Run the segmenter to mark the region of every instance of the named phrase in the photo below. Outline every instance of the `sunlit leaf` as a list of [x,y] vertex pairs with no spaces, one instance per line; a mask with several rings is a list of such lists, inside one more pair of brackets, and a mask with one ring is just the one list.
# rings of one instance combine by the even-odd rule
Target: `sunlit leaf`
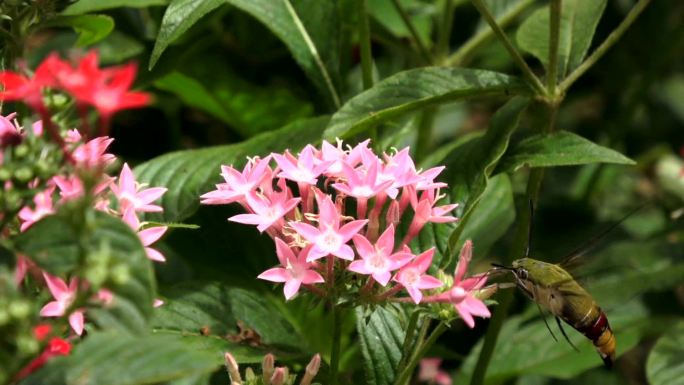
[[376,84],[371,88],[351,99],[334,114],[325,132],[325,138],[348,137],[364,131],[392,118],[426,107],[469,97],[503,94],[507,95],[525,92],[526,86],[516,78],[492,71],[457,68],[447,68],[427,67],[400,72]]
[[[558,64],[558,76],[563,79],[567,73],[579,66],[586,55],[591,44],[596,28],[606,6],[607,0],[563,0],[562,4],[559,39]],[[532,13],[521,25],[517,33],[517,42],[522,49],[533,55],[543,63],[548,68],[549,50],[549,29],[550,9],[548,5]]]
[[646,373],[650,385],[679,385],[684,384],[684,321],[681,321],[667,330],[663,336],[659,338],[649,356],[646,365]]

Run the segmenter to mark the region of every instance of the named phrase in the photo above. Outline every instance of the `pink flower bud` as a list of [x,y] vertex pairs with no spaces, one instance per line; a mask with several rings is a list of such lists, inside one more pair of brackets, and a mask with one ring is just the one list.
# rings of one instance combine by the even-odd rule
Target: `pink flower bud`
[[239,367],[234,357],[228,352],[224,353],[225,364],[228,372],[231,378],[231,382],[240,384],[242,381],[239,371]]
[[287,367],[280,367],[276,369],[273,375],[270,379],[270,384],[273,385],[283,385],[287,379],[289,375]]
[[274,373],[274,363],[275,359],[274,355],[269,353],[265,355],[262,361],[262,376],[264,384],[268,384],[270,380]]
[[309,363],[306,368],[305,373],[301,380],[300,385],[310,385],[313,379],[318,372],[320,368],[321,359],[320,354],[315,354]]

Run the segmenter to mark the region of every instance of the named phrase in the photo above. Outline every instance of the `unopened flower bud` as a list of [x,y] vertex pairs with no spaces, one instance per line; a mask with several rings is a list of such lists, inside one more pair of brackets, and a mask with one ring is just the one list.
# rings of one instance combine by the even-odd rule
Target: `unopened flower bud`
[[306,367],[305,373],[302,378],[300,385],[310,385],[313,379],[318,372],[320,368],[321,359],[320,354],[315,354],[309,363]]
[[20,167],[14,171],[14,177],[19,181],[25,183],[31,180],[34,176],[33,172],[30,168],[26,167]]
[[245,380],[247,384],[250,384],[255,382],[256,380],[256,376],[253,369],[251,367],[247,367],[245,371]]
[[234,357],[228,351],[224,355],[225,364],[228,372],[230,376],[232,383],[242,384],[242,379],[239,372],[239,367]]
[[5,181],[9,180],[11,178],[11,174],[9,170],[8,169],[3,167],[4,168],[0,168],[0,181],[4,182]]
[[287,367],[280,367],[276,369],[275,370],[275,371],[270,379],[270,385],[283,385],[287,379],[289,375]]
[[262,361],[262,377],[264,384],[268,384],[275,370],[274,365],[275,358],[274,355],[269,353],[265,355]]
[[27,317],[31,312],[31,307],[29,303],[25,300],[13,300],[10,304],[8,309],[9,313],[13,318],[18,319],[23,319]]
[[386,215],[386,222],[387,226],[392,225],[396,228],[398,226],[401,216],[399,202],[395,200],[392,200],[388,208]]
[[14,152],[17,157],[18,158],[22,158],[29,154],[29,149],[27,145],[25,144],[21,144],[17,146],[16,145]]

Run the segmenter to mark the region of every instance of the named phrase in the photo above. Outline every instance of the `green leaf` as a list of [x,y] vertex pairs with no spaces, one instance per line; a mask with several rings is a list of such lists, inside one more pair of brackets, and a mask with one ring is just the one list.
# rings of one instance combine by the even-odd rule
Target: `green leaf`
[[228,124],[243,137],[247,138],[262,132],[275,129],[296,120],[314,114],[312,105],[300,99],[287,86],[277,85],[260,86],[249,82],[225,64],[225,58],[209,54],[195,60],[185,62],[182,70],[168,74],[155,82],[155,86],[176,95],[186,104],[210,114]]
[[452,201],[461,203],[463,208],[459,225],[450,237],[449,242],[451,253],[460,248],[465,240],[464,234],[465,224],[470,220],[471,214],[482,197],[497,164],[507,149],[510,138],[513,132],[517,127],[521,116],[528,104],[529,100],[522,97],[516,97],[499,109],[492,119],[485,135],[471,139],[458,147],[449,155],[445,162],[447,169],[443,177],[452,187]]
[[151,186],[165,186],[170,190],[162,197],[163,214],[149,217],[160,222],[181,222],[193,214],[198,208],[200,195],[214,189],[214,184],[220,181],[220,164],[233,164],[236,168],[245,164],[246,158],[259,155],[264,156],[273,151],[281,151],[287,148],[295,151],[309,143],[316,143],[320,138],[320,134],[329,117],[318,117],[292,123],[278,130],[261,134],[242,143],[169,153],[144,163],[135,168],[137,180],[147,183]]
[[204,16],[218,7],[226,3],[226,0],[172,0],[164,14],[150,59],[148,68],[151,70],[167,47],[177,39],[193,25]]
[[680,385],[684,384],[684,321],[681,320],[667,331],[664,335],[659,338],[649,356],[646,365],[646,374],[650,385]]
[[516,78],[492,71],[454,68],[427,67],[400,72],[376,84],[371,88],[349,100],[341,109],[334,114],[324,134],[325,138],[330,139],[347,137],[357,134],[389,119],[426,107],[469,97],[489,95],[518,93],[526,91],[526,86]]
[[101,327],[109,327],[138,332],[146,329],[147,319],[151,316],[155,290],[155,284],[151,264],[138,237],[127,225],[117,218],[101,212],[93,212],[94,218],[90,225],[93,230],[86,247],[87,251],[81,251],[77,246],[81,240],[74,226],[73,211],[64,208],[57,214],[49,216],[31,226],[28,230],[17,237],[15,245],[18,251],[26,255],[42,268],[53,274],[60,275],[71,272],[80,265],[84,252],[97,255],[100,250],[107,250],[110,265],[124,264],[129,270],[129,279],[121,284],[108,284],[107,288],[114,292],[116,296],[112,306],[103,308],[97,307],[88,310],[89,317]]
[[[559,38],[558,65],[558,75],[561,79],[565,77],[567,73],[578,67],[582,62],[587,53],[592,41],[596,28],[606,6],[607,0],[563,0],[562,5]],[[519,47],[534,56],[541,61],[544,66],[548,68],[549,50],[549,31],[550,9],[548,5],[532,13],[521,25],[516,36]]]
[[461,235],[461,240],[471,239],[474,244],[474,258],[482,258],[486,257],[491,246],[504,235],[515,220],[515,210],[513,198],[513,191],[510,180],[507,174],[498,174],[489,180],[485,189],[480,198],[479,204],[475,206],[470,218],[464,226]]
[[76,47],[83,47],[91,45],[100,41],[107,37],[113,30],[115,25],[113,17],[105,15],[79,15],[77,16],[59,16],[51,20],[44,25],[49,26],[67,26],[73,28],[78,35],[78,39],[76,43]]
[[512,145],[501,160],[498,169],[502,171],[515,171],[523,167],[546,167],[580,165],[594,163],[609,163],[634,165],[634,161],[619,153],[609,148],[603,147],[573,133],[565,131],[560,131],[549,134],[542,134],[532,136]]
[[[399,38],[405,38],[413,36],[396,8],[391,1],[383,0],[368,0],[367,8],[369,15],[393,35]],[[430,35],[432,31],[433,18],[435,15],[436,6],[416,0],[400,0],[399,2],[408,15],[422,42],[428,46],[431,42]]]
[[166,5],[170,0],[79,0],[65,9],[61,14],[68,15],[78,15],[96,11],[122,7],[128,7],[143,8],[151,6]]
[[339,24],[335,2],[330,1],[322,2],[315,0],[298,0],[291,3],[290,0],[174,0],[166,10],[157,40],[150,59],[150,69],[154,66],[165,49],[203,16],[220,5],[226,3],[230,4],[250,14],[266,26],[287,46],[294,58],[306,74],[326,97],[335,105],[339,105],[339,97],[335,85],[338,69],[339,36],[338,32]]
[[83,343],[78,345],[69,359],[66,377],[67,383],[87,385],[129,385],[155,383],[213,371],[222,364],[222,352],[217,349],[197,349],[197,343],[187,343],[197,339],[179,335],[163,335],[132,336],[119,333],[108,332],[90,335]]
[[364,368],[366,375],[366,383],[376,385],[392,385],[397,373],[397,367],[402,356],[401,348],[405,337],[405,333],[395,313],[382,307],[378,306],[367,318],[361,308],[357,308],[357,329],[359,337],[359,342],[364,360]]
[[261,343],[268,346],[285,347],[290,349],[301,347],[301,338],[288,321],[281,315],[276,306],[267,300],[267,296],[235,287],[229,287],[219,283],[188,282],[177,286],[165,293],[165,304],[156,310],[152,323],[156,331],[170,331],[199,334],[202,329],[214,336],[237,335],[239,331],[237,324],[238,320],[259,335]]

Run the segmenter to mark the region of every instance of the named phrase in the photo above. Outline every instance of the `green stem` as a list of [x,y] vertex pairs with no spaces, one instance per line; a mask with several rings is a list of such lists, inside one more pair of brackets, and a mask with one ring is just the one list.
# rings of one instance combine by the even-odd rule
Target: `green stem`
[[538,77],[534,74],[510,40],[494,18],[487,6],[482,0],[470,0],[490,26],[500,41],[504,46],[511,56],[513,60],[522,72],[536,92],[540,95],[545,95],[546,91]]
[[420,38],[414,26],[405,10],[399,2],[399,0],[392,0],[394,6],[397,11],[400,15],[404,23],[408,29],[417,48],[421,56],[422,56],[426,63],[430,64],[434,63],[428,51],[423,42]]
[[[494,37],[494,30],[491,28],[483,28],[469,39],[451,55],[445,60],[444,65],[449,66],[460,66],[465,64],[471,56],[475,50]],[[504,28],[510,24],[523,12],[527,10],[530,6],[534,4],[534,0],[524,0],[519,2],[512,8],[502,16],[496,19],[496,23],[502,28]]]
[[366,0],[358,0],[359,33],[361,62],[363,86],[364,91],[371,88],[373,84],[372,69],[372,57],[371,48],[370,31],[366,6]]
[[398,367],[403,367],[410,354],[411,343],[415,334],[415,331],[420,314],[420,311],[416,309],[412,314],[407,325],[406,331],[406,335],[403,343],[402,350],[402,357],[399,363]]
[[454,7],[453,0],[446,0],[444,4],[442,22],[440,26],[439,35],[436,50],[437,57],[441,60],[445,56],[446,56],[449,50],[449,45],[450,39],[453,23]]
[[[440,322],[430,335],[416,350],[396,381],[395,380],[395,385],[405,385],[409,383],[410,378],[419,362],[424,356],[436,341],[447,329],[446,323]],[[424,324],[429,325],[429,320],[425,320]]]
[[549,45],[549,56],[548,61],[549,63],[547,77],[547,93],[550,95],[555,95],[558,73],[558,57],[559,45],[560,25],[562,2],[562,0],[552,0],[550,3],[550,22]]
[[332,385],[336,385],[337,383],[341,343],[341,318],[340,309],[338,309],[336,304],[331,303],[332,309],[333,324],[332,327],[332,338],[333,338],[331,347],[329,379],[328,384]]
[[420,116],[417,135],[415,155],[414,159],[418,162],[422,161],[427,156],[432,144],[432,135],[435,117],[437,111],[437,107],[429,107],[424,110]]
[[622,36],[649,4],[652,0],[639,0],[637,4],[631,9],[629,13],[621,23],[589,57],[578,67],[558,86],[561,93],[565,93],[570,86],[576,81],[596,63]]

